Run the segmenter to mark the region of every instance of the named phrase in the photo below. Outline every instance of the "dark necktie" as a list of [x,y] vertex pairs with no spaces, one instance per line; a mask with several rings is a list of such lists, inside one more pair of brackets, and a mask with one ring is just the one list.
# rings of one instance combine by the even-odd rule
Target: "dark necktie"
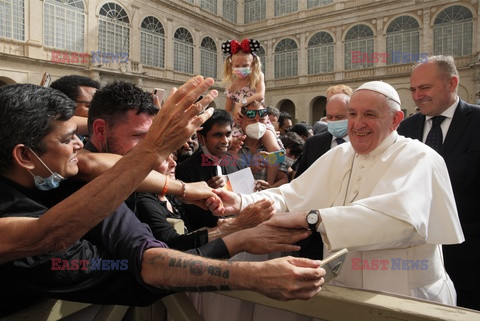
[[441,124],[444,120],[447,117],[443,116],[436,116],[431,118],[432,120],[432,127],[429,132],[426,139],[425,143],[432,148],[438,152],[439,152],[442,146],[443,142],[443,137],[441,128]]
[[339,145],[346,142],[343,138],[336,138],[335,140],[337,143]]

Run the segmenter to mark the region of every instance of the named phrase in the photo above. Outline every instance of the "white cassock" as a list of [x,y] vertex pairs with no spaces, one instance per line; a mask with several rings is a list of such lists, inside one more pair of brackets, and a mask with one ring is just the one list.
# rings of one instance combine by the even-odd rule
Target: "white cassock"
[[[349,252],[340,274],[332,283],[351,287],[391,292],[439,302],[452,305],[456,305],[456,292],[443,266],[441,244],[452,244],[464,242],[464,237],[459,221],[449,177],[443,158],[432,149],[420,142],[400,136],[394,131],[370,154],[356,154],[350,143],[340,145],[330,150],[309,167],[302,175],[291,182],[280,187],[242,196],[242,207],[263,198],[273,199],[278,213],[319,209],[322,220],[318,230],[321,234],[327,251],[334,251],[346,247]],[[324,256],[331,254],[324,251]]]

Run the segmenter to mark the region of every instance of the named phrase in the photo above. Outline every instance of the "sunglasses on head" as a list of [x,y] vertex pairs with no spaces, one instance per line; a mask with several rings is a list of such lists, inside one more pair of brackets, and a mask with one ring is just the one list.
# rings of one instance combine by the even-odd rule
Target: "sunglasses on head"
[[257,113],[258,113],[259,117],[262,118],[266,116],[267,116],[267,109],[260,109],[258,110],[243,110],[242,113],[243,114],[248,118],[252,118],[251,119],[255,118]]

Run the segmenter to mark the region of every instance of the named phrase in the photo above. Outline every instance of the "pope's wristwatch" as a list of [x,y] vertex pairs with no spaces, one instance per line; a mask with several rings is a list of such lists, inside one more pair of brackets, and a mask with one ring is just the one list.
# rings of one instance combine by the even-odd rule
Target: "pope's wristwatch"
[[319,210],[310,210],[307,215],[306,218],[307,223],[311,231],[314,232],[317,230],[317,226],[316,226],[320,219],[320,215]]

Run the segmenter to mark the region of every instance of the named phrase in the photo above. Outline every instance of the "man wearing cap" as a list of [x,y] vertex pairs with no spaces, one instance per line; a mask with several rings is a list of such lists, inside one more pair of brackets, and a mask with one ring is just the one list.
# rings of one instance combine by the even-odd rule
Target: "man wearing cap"
[[[399,136],[395,130],[403,117],[398,94],[391,85],[379,81],[371,81],[360,86],[351,97],[348,114],[348,132],[350,141],[330,150],[309,167],[305,173],[291,182],[280,187],[247,195],[239,195],[223,191],[216,191],[221,197],[227,213],[233,213],[258,199],[267,198],[274,200],[277,212],[273,225],[310,228],[321,233],[325,248],[324,257],[342,248],[348,248],[349,252],[339,276],[332,283],[366,289],[384,291],[455,305],[456,301],[455,289],[444,268],[441,253],[441,244],[456,244],[464,240],[445,163],[436,152],[418,141]],[[212,201],[209,207],[215,211],[217,201]]]

